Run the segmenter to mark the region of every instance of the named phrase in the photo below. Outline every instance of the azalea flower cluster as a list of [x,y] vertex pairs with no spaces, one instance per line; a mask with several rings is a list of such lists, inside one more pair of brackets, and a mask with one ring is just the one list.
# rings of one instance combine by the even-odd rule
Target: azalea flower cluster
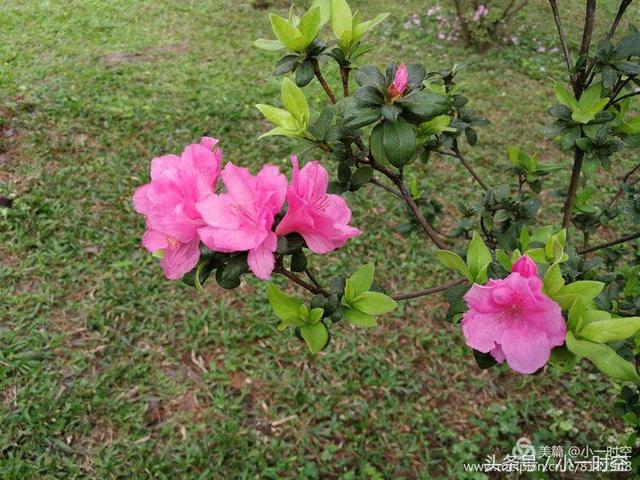
[[[151,163],[151,182],[140,187],[134,192],[133,201],[136,211],[145,217],[147,228],[141,243],[148,251],[162,255],[161,265],[167,279],[179,279],[197,265],[200,255],[200,242],[213,251],[224,253],[248,252],[247,261],[249,268],[258,278],[268,279],[274,269],[277,237],[296,232],[303,237],[309,249],[316,253],[324,254],[343,246],[347,240],[362,232],[349,225],[351,212],[345,200],[339,196],[327,193],[329,178],[328,171],[317,162],[309,162],[300,170],[296,156],[292,156],[293,172],[291,184],[275,165],[264,165],[257,175],[251,174],[249,170],[229,162],[222,169],[222,153],[215,138],[203,137],[199,144],[187,145],[181,156],[168,155],[155,158]],[[219,178],[227,191],[216,193]]]

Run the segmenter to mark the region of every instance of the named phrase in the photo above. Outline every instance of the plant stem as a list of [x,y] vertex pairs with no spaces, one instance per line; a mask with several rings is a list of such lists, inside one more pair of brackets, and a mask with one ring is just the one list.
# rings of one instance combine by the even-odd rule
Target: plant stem
[[[552,9],[561,45],[564,57],[567,67],[568,71],[571,72],[573,65],[570,52],[567,45],[566,37],[561,21],[556,0],[549,0],[550,5]],[[572,86],[574,82],[572,77]]]
[[303,288],[314,294],[326,294],[326,292],[320,288],[310,284],[306,282],[300,278],[292,272],[286,269],[282,264],[281,259],[275,264],[274,272],[284,276],[298,285]]
[[466,159],[460,150],[459,151],[457,140],[454,140],[452,150],[454,151],[455,155],[461,162],[469,172],[475,180],[486,192],[489,188],[486,183],[482,180],[478,174],[471,165]]
[[584,254],[596,251],[602,249],[617,245],[635,239],[640,238],[640,231],[619,238],[611,241],[593,246],[579,250],[578,251],[579,254]]
[[393,194],[402,199],[403,199],[401,193],[386,185],[375,178],[372,178],[369,182]]
[[331,101],[334,105],[337,101],[337,100],[333,92],[322,75],[319,65],[318,60],[315,58],[312,59],[312,64],[316,78],[317,78],[327,95]]
[[406,186],[402,180],[398,178],[395,182],[399,188],[403,198],[413,213],[421,227],[427,235],[439,249],[445,249],[446,247],[445,243],[439,238],[438,233],[429,223],[424,216],[407,189]]
[[433,294],[441,292],[446,290],[454,286],[467,282],[467,278],[461,278],[452,282],[438,286],[423,290],[393,295],[391,296],[395,300],[404,300],[416,298]]
[[340,70],[342,82],[343,90],[343,94],[345,98],[349,96],[350,96],[349,89],[349,77],[350,69],[347,67],[342,67]]
[[570,225],[572,216],[572,210],[580,176],[581,168],[584,157],[584,152],[575,147],[574,156],[574,160],[571,177],[563,210],[563,220],[562,224],[563,228],[567,228]]
[[322,290],[323,290],[320,284],[308,267],[305,270],[305,272],[310,281],[312,282],[317,289]]
[[607,40],[611,40],[627,8],[632,2],[634,0],[622,0],[619,7],[617,14],[611,27],[605,38]]

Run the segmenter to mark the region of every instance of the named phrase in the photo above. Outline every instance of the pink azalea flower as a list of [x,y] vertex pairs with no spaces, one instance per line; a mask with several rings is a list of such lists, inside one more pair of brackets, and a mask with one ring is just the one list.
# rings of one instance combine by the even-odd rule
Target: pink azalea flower
[[281,210],[285,200],[287,188],[286,177],[280,173],[277,166],[265,165],[256,177],[247,170],[228,162],[221,174],[227,193],[212,195],[199,202],[196,207],[207,224],[198,229],[199,237],[206,246],[215,251],[228,253],[233,252],[248,251],[248,265],[257,278],[268,279],[273,271],[275,260],[274,252],[277,246],[277,236],[272,230],[275,215]]
[[397,69],[393,83],[389,86],[388,91],[391,98],[396,98],[402,96],[406,90],[408,86],[408,72],[406,66],[402,63]]
[[133,201],[136,211],[145,216],[147,229],[142,241],[144,247],[151,252],[164,251],[161,266],[167,279],[179,279],[196,265],[200,256],[199,248],[198,229],[205,224],[195,207],[196,203],[214,192],[220,169],[222,153],[219,149],[212,150],[219,140],[204,136],[200,143],[187,146],[181,156],[167,155],[153,159],[151,165],[151,182],[140,187],[134,192]]
[[474,284],[464,297],[469,309],[463,316],[462,329],[467,345],[481,352],[490,353],[499,362],[506,360],[509,366],[518,373],[531,374],[543,367],[549,360],[551,349],[564,343],[566,335],[566,325],[559,305],[547,297],[542,291],[542,281],[537,275],[535,264],[528,256],[524,256],[513,265],[513,271],[506,279],[490,280],[485,286]]
[[303,236],[309,248],[313,251],[320,254],[327,253],[343,246],[347,240],[362,233],[361,231],[348,225],[351,218],[351,212],[345,200],[340,196],[327,193],[329,178],[328,171],[317,162],[309,162],[300,171],[296,155],[290,157],[293,165],[293,171],[291,184],[288,188],[287,197],[288,209],[286,214],[276,229],[276,233],[281,236],[296,232]]

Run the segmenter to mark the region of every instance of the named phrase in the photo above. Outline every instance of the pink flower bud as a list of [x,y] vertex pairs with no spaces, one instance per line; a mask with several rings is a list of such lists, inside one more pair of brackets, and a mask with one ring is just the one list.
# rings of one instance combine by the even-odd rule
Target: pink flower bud
[[534,261],[528,256],[524,255],[517,260],[512,266],[512,272],[516,272],[525,278],[532,277],[537,275],[537,267]]
[[388,91],[391,98],[396,98],[402,96],[406,90],[408,86],[408,72],[406,66],[402,63],[397,69],[393,83],[389,86]]

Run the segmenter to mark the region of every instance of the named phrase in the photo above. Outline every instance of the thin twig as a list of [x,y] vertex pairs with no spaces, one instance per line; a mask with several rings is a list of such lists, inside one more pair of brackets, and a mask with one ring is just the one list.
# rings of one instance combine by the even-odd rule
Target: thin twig
[[317,78],[329,98],[330,98],[331,102],[335,104],[337,100],[333,92],[322,75],[319,65],[318,60],[315,58],[312,59],[312,64],[316,78]]
[[617,245],[635,239],[640,238],[640,231],[619,238],[611,241],[593,246],[579,250],[578,251],[579,254],[584,254],[596,251],[602,249]]
[[386,185],[375,178],[371,178],[370,183],[371,183],[402,199],[403,199],[401,193],[394,189]]
[[611,101],[611,105],[621,102],[621,101],[634,96],[640,95],[640,90],[633,92],[622,96],[616,99],[612,102]]
[[323,294],[327,293],[320,288],[318,288],[306,282],[292,272],[286,269],[282,264],[277,262],[273,272],[284,276],[303,288],[314,294]]
[[617,14],[611,27],[605,38],[607,41],[611,40],[627,8],[632,2],[634,0],[622,0],[619,7]]
[[620,186],[616,192],[616,193],[609,203],[609,208],[616,204],[619,199],[624,193],[624,185],[627,184],[633,185],[633,182],[629,182],[629,180],[635,172],[640,169],[640,164],[638,164],[623,176],[620,182]]
[[396,183],[399,188],[403,198],[413,213],[421,227],[438,248],[442,249],[446,248],[445,243],[439,238],[438,233],[430,224],[426,219],[403,182],[399,179]]
[[393,300],[404,300],[416,298],[433,294],[441,292],[446,290],[454,286],[467,282],[467,279],[463,278],[454,281],[446,284],[419,291],[392,295]]
[[460,150],[459,151],[457,140],[454,140],[452,148],[456,156],[461,162],[480,186],[486,191],[490,189],[485,182],[481,178],[471,165],[466,159]]
[[[561,20],[556,0],[549,0],[549,2],[553,12],[554,18],[558,33],[564,57],[567,67],[568,71],[571,72],[573,67],[573,63],[571,58],[571,54],[569,50],[567,45],[566,36],[564,30],[562,26]],[[573,78],[572,80],[572,86],[573,84]]]
[[317,289],[322,290],[323,290],[321,285],[317,279],[315,277],[308,267],[304,270],[309,279]]

